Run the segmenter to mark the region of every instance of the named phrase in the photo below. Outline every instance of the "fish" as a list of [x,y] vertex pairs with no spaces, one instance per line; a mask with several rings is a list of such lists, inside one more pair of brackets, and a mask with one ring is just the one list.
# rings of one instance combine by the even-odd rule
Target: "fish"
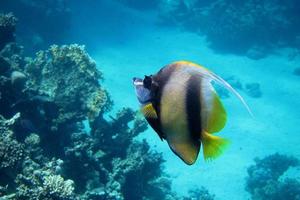
[[233,93],[242,103],[252,116],[252,113],[249,107],[239,93],[232,88],[225,80],[211,71],[204,67],[195,63],[187,61],[178,61],[167,65],[162,68],[154,75],[145,75],[144,79],[135,77],[133,79],[133,83],[136,95],[140,105],[142,114],[150,125],[158,135],[162,141],[166,140],[170,148],[182,161],[188,165],[192,165],[196,161],[202,145],[203,150],[203,154],[205,161],[213,160],[221,155],[231,142],[227,139],[215,135],[224,128],[227,121],[227,113],[219,97],[212,84],[214,82],[224,87]]
[[12,108],[29,107],[33,105],[34,104],[40,104],[38,105],[42,104],[54,102],[50,97],[43,95],[34,95],[33,97],[29,97],[24,99],[19,100],[15,103],[11,105],[11,109]]

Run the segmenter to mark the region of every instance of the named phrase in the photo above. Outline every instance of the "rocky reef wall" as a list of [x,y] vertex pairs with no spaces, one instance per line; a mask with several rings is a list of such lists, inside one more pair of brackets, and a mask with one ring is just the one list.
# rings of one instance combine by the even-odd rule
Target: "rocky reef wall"
[[[141,6],[133,8],[141,10],[149,9],[156,10],[159,16],[158,24],[162,26],[170,26],[177,27],[182,30],[192,32],[206,37],[207,41],[212,49],[219,53],[230,53],[249,56],[248,57],[254,59],[260,59],[272,53],[278,48],[287,47],[299,49],[300,39],[300,5],[299,1],[295,0],[282,1],[278,0],[247,0],[243,1],[235,0],[210,0],[206,1],[198,0],[158,0],[149,5],[146,3]],[[140,4],[138,0],[118,0],[129,7]]]

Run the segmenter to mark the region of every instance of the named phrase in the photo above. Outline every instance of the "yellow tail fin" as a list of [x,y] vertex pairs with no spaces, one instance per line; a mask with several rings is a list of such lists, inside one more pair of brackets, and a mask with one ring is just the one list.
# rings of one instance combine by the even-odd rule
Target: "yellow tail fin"
[[204,131],[202,135],[202,141],[204,154],[204,158],[207,162],[207,160],[211,160],[216,158],[222,154],[224,150],[228,147],[230,143],[229,140],[213,135]]

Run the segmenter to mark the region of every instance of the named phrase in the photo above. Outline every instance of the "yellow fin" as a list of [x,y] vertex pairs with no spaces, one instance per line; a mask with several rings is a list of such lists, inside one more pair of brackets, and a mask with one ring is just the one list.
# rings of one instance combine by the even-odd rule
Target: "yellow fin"
[[207,129],[206,127],[207,132],[212,133],[218,132],[223,129],[225,125],[227,120],[227,116],[226,111],[220,99],[214,91],[213,90],[213,94],[211,111],[209,111],[207,122]]
[[156,111],[153,106],[152,103],[147,103],[149,104],[144,105],[141,109],[142,112],[146,118],[158,118]]
[[229,140],[216,136],[213,135],[204,131],[202,134],[202,140],[204,155],[204,159],[207,160],[205,161],[214,159],[218,157],[219,157],[228,146],[230,144]]
[[185,65],[192,67],[197,67],[202,70],[199,71],[202,77],[209,78],[207,79],[212,80],[219,84],[225,88],[229,91],[233,93],[241,102],[247,110],[249,114],[253,117],[252,111],[250,109],[248,105],[243,98],[232,86],[219,76],[214,73],[206,68],[202,66],[192,62],[186,61],[179,61],[174,64]]
[[188,65],[188,66],[201,68],[207,71],[208,71],[208,69],[202,66],[192,62],[191,61],[181,60],[182,61],[178,61],[174,62],[174,64],[183,65]]

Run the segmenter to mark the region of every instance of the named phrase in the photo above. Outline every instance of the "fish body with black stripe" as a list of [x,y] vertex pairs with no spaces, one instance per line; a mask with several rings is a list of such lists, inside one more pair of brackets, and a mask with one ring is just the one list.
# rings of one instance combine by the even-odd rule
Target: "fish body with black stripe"
[[161,139],[167,141],[172,151],[187,164],[191,165],[196,161],[202,144],[203,148],[204,160],[210,160],[220,156],[229,143],[229,140],[214,135],[223,129],[226,123],[227,117],[225,109],[221,101],[212,85],[212,80],[220,84],[235,94],[242,102],[250,112],[249,108],[243,99],[226,81],[207,69],[197,64],[186,61],[179,61],[170,64],[162,68],[159,72],[154,75],[147,76],[143,79],[137,78],[133,78],[133,82],[138,100],[141,105],[141,110],[144,116],[150,125],[158,134]]

